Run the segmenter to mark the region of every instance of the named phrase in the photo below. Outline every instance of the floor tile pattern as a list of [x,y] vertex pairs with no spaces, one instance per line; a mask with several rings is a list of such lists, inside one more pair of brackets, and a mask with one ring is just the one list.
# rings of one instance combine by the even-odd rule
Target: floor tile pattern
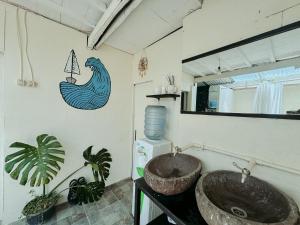
[[[133,225],[133,218],[131,213],[132,195],[132,190],[133,184],[132,180],[128,178],[119,182],[114,184],[107,187],[104,194],[101,199],[97,202],[80,206],[71,206],[66,203],[56,206],[56,211],[55,216],[45,223],[45,225]],[[27,224],[24,219],[11,224],[9,225],[23,225]]]

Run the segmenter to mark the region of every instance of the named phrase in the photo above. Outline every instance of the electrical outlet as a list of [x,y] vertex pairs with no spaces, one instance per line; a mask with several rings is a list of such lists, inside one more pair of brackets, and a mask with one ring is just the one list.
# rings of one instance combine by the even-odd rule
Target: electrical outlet
[[21,86],[26,86],[26,81],[21,79],[18,79],[17,82],[18,85]]

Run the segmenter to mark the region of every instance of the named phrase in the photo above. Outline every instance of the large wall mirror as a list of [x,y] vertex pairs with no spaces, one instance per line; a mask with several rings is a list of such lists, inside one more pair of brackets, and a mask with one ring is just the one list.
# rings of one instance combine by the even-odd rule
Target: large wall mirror
[[300,21],[287,26],[262,34],[247,39],[182,61],[183,74],[181,108],[181,113],[255,117],[293,119],[300,119]]

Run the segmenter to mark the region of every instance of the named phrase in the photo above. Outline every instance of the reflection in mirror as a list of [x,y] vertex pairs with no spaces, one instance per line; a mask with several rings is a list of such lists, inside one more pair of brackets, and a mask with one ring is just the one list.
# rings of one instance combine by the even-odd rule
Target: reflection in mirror
[[296,115],[300,115],[300,29],[295,29],[244,45],[211,55],[183,63],[182,108],[182,112],[228,113],[265,114]]

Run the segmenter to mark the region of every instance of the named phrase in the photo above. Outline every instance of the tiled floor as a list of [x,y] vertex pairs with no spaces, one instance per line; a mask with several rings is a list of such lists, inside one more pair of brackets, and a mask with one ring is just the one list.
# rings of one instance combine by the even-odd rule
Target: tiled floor
[[[106,190],[100,201],[93,203],[80,206],[71,206],[67,204],[63,204],[56,207],[56,213],[51,220],[45,223],[47,225],[133,225],[133,218],[131,214],[132,191],[132,187],[133,183],[130,179],[126,179],[110,186],[106,188]],[[10,225],[22,225],[27,224],[25,220],[21,220]]]

